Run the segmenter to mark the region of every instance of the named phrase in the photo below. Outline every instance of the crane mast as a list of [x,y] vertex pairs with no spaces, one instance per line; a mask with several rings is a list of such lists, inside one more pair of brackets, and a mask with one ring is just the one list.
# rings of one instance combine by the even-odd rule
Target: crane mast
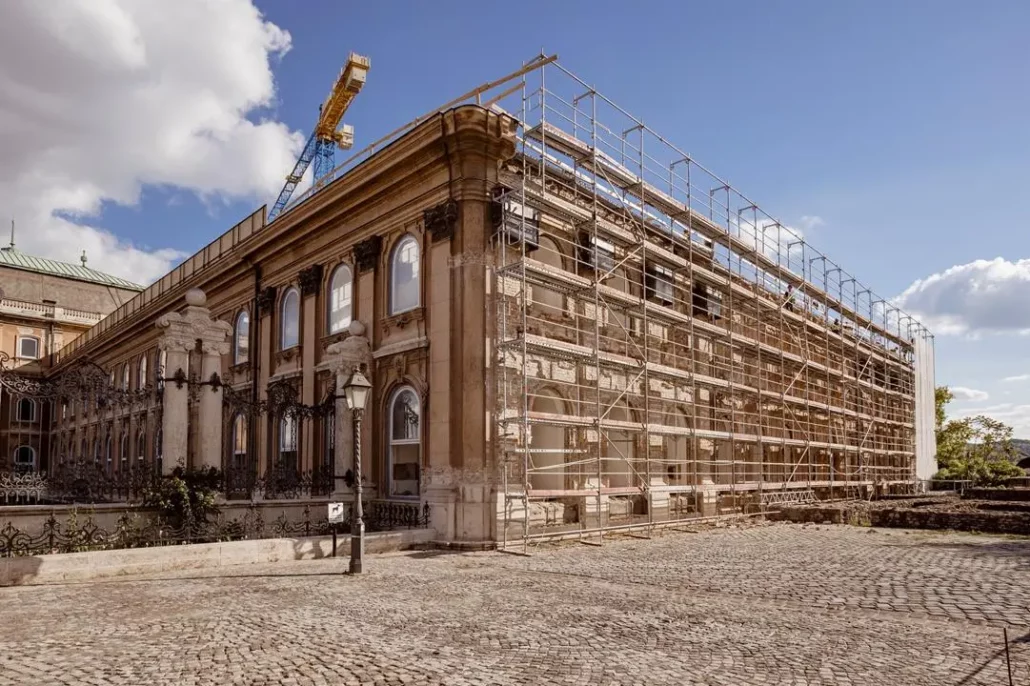
[[319,117],[292,171],[286,178],[286,182],[269,214],[268,221],[274,219],[286,206],[308,167],[314,162],[313,172],[315,185],[335,168],[335,148],[349,149],[353,143],[353,127],[348,125],[340,126],[343,116],[365,83],[370,65],[370,59],[351,52],[347,62],[319,110]]

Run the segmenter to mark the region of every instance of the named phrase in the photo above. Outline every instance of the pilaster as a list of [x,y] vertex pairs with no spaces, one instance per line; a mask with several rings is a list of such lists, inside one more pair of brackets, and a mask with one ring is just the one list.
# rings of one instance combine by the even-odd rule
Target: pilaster
[[232,327],[229,323],[213,319],[206,305],[206,295],[199,289],[191,289],[185,296],[187,305],[182,312],[167,313],[158,320],[157,327],[165,330],[158,344],[161,349],[167,351],[166,379],[164,384],[163,431],[163,472],[168,475],[179,463],[186,464],[189,418],[187,372],[189,353],[199,345],[201,350],[200,378],[203,386],[199,396],[198,430],[199,450],[199,466],[216,468],[221,466],[222,438],[222,423],[221,356],[228,353]]

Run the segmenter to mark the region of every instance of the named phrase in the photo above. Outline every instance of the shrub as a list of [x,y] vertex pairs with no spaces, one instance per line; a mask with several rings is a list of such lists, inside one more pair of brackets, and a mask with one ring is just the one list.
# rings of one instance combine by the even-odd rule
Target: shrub
[[169,475],[153,483],[144,494],[143,506],[157,509],[162,520],[173,527],[188,530],[194,530],[208,523],[208,518],[217,512],[216,495],[221,485],[221,474],[216,468],[184,468],[179,466]]

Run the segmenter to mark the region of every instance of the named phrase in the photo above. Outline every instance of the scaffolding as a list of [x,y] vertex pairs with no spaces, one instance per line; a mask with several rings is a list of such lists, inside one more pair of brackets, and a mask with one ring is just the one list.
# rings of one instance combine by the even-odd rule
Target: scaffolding
[[519,119],[517,155],[503,167],[493,203],[496,436],[502,483],[497,526],[504,545],[545,536],[587,534],[600,540],[606,531],[760,511],[770,505],[911,489],[916,484],[916,341],[933,342],[927,330],[807,244],[801,234],[766,214],[755,203],[553,60],[517,73],[521,80],[487,105]]

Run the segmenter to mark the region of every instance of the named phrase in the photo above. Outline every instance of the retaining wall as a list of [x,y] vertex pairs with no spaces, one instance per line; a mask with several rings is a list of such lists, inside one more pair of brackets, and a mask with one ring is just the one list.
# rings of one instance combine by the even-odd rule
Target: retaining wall
[[[148,573],[215,568],[239,565],[326,558],[332,555],[332,536],[268,539],[89,552],[0,558],[0,586],[77,582]],[[407,549],[432,543],[437,535],[430,528],[398,531],[366,533],[366,553],[378,553]],[[350,535],[338,536],[337,549],[341,572],[346,569],[350,548]]]

